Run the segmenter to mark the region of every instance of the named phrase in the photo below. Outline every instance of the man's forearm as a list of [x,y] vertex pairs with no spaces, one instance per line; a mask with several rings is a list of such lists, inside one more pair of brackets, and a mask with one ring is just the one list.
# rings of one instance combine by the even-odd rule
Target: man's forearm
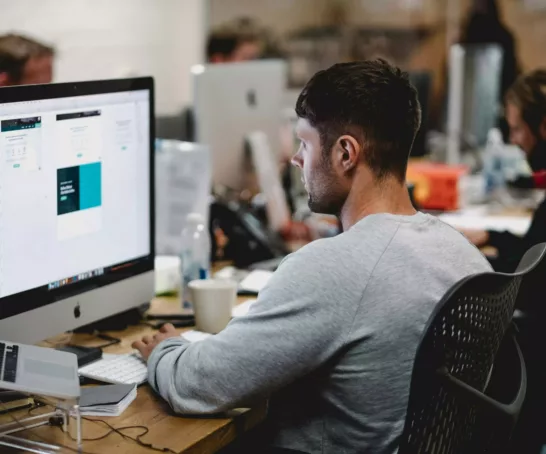
[[213,404],[214,400],[208,402],[207,399],[197,396],[191,397],[184,393],[179,392],[181,388],[188,388],[200,385],[199,384],[183,383],[177,383],[183,379],[178,367],[183,361],[183,357],[190,344],[181,338],[173,338],[165,341],[158,345],[152,353],[148,361],[149,375],[149,383],[169,404],[177,413],[186,414],[211,414],[223,411],[228,408],[221,407],[220,402]]

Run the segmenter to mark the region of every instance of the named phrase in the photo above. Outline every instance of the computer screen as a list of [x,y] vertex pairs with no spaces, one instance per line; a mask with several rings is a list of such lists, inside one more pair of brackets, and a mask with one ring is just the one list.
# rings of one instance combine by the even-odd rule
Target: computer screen
[[[3,102],[3,89],[0,90],[0,319],[89,289],[105,285],[149,269],[153,261],[151,181],[150,98],[152,93],[147,89],[130,89],[123,91],[113,85],[113,92],[93,94],[94,91],[109,91],[107,82],[104,90],[94,90],[91,85],[82,85],[75,88],[76,96],[69,96],[66,87],[44,89],[53,97],[41,99],[39,94],[23,96],[30,99],[18,102]],[[30,306],[25,303],[25,295],[34,299]],[[12,88],[8,96],[18,98]],[[21,304],[11,304],[16,298]]]

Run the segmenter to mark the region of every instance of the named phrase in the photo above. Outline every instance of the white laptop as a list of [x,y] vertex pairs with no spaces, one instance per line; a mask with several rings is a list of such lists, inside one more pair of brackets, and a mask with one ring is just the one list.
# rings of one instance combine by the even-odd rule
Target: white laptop
[[80,397],[80,387],[76,354],[58,351],[50,348],[45,348],[13,343],[5,341],[0,341],[0,388],[17,391],[30,394],[41,395],[63,399],[74,399]]

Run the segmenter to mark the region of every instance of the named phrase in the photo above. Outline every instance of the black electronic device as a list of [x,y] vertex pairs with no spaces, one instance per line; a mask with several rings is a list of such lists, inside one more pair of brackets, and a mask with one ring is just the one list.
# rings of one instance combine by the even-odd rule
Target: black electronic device
[[102,350],[97,347],[89,347],[70,345],[65,346],[56,348],[58,350],[71,353],[76,354],[78,362],[78,368],[82,367],[90,363],[98,360],[102,358]]
[[288,251],[280,235],[267,228],[264,223],[255,216],[251,210],[240,203],[234,202],[225,202],[218,199],[211,204],[210,211],[210,224],[213,241],[212,254],[213,260],[220,259],[218,252],[220,248],[215,239],[215,230],[220,229],[227,238],[227,243],[223,249],[221,260],[231,261],[238,268],[246,268],[254,263],[285,256]]

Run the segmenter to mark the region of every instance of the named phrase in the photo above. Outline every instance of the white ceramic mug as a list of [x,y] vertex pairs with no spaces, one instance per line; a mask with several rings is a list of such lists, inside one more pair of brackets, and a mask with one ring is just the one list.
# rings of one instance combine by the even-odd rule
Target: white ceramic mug
[[204,332],[216,334],[226,327],[232,317],[232,310],[236,303],[237,291],[237,283],[231,280],[215,279],[192,280],[188,285],[193,305],[197,329]]

